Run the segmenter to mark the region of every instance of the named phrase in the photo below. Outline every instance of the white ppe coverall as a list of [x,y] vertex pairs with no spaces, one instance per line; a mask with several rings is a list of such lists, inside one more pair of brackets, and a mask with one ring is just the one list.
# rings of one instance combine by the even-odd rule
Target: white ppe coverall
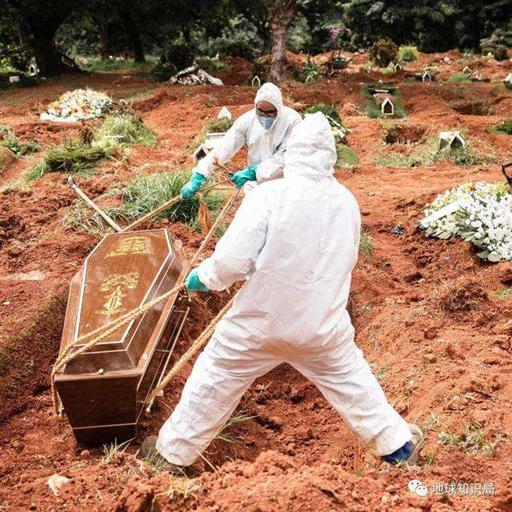
[[351,273],[357,259],[360,233],[360,214],[357,202],[350,192],[333,178],[333,169],[336,159],[335,142],[328,122],[321,112],[307,116],[292,132],[285,157],[284,178],[263,183],[245,197],[233,221],[211,256],[198,267],[198,277],[210,290],[223,290],[238,280],[247,280],[236,296],[233,306],[219,323],[204,351],[198,358],[184,388],[179,404],[159,432],[156,448],[170,463],[189,466],[208,445],[229,418],[251,383],[283,362],[287,362],[317,386],[327,400],[351,428],[366,443],[374,442],[379,456],[393,453],[412,438],[407,424],[391,406],[354,340],[354,330],[346,308],[351,282]]
[[195,170],[208,177],[213,168],[213,160],[216,157],[220,165],[225,165],[244,145],[248,145],[248,165],[256,165],[256,179],[257,183],[277,178],[283,176],[284,155],[286,150],[287,140],[294,126],[301,122],[301,116],[294,110],[283,105],[282,95],[280,89],[272,83],[264,83],[258,91],[255,98],[255,105],[261,101],[267,101],[277,108],[277,117],[269,129],[265,129],[258,120],[255,108],[245,113],[237,119],[216,147],[207,156],[200,160]]

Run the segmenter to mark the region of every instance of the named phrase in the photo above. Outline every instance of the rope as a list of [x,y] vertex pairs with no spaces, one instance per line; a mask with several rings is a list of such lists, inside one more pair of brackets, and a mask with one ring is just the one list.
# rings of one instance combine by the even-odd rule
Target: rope
[[226,305],[222,308],[214,319],[210,323],[207,327],[196,339],[186,352],[181,357],[162,380],[158,386],[150,393],[145,402],[147,404],[151,404],[154,399],[181,370],[183,367],[208,340],[212,335],[216,325],[232,305],[235,297],[232,297]]
[[[144,305],[134,309],[86,334],[81,336],[68,346],[54,364],[51,374],[51,389],[54,406],[57,413],[59,408],[58,403],[59,401],[55,387],[55,375],[63,366],[79,355],[85,352],[105,339],[120,328],[166,299],[182,290],[187,286],[183,283],[170,290],[152,300]],[[194,266],[202,252],[206,247],[220,223],[231,207],[236,199],[241,189],[237,189],[231,196],[193,257],[190,263],[190,267]],[[73,351],[76,346],[83,344],[83,346]]]

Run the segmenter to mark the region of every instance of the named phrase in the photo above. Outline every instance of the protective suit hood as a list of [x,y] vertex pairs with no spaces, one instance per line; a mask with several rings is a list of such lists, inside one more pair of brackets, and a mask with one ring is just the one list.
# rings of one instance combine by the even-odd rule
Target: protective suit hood
[[284,177],[289,178],[295,176],[328,177],[333,176],[333,171],[337,158],[335,140],[329,123],[326,117],[322,113],[319,112],[307,115],[301,122],[294,127],[287,144],[287,149],[284,160]]
[[273,83],[267,82],[261,86],[256,95],[254,103],[256,104],[261,101],[266,101],[270,103],[276,107],[279,116],[282,110],[283,106],[283,102],[281,90],[275,85]]

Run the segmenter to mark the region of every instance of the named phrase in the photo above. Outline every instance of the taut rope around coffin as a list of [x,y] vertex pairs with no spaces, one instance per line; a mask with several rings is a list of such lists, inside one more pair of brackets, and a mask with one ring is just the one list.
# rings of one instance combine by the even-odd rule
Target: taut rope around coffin
[[[147,303],[124,314],[112,321],[74,340],[56,360],[51,373],[51,392],[55,412],[59,414],[59,399],[55,387],[55,375],[62,367],[79,355],[87,351],[110,336],[114,332],[155,306],[185,288],[185,284],[181,283],[170,290]],[[180,359],[156,389],[160,392],[167,383],[174,377],[187,361],[191,358],[210,336],[216,324],[231,305],[234,299],[233,297]],[[237,189],[232,195],[217,218],[190,262],[190,268],[194,265],[210,240],[220,223],[230,209],[241,190]],[[157,395],[152,392],[151,397]],[[77,349],[77,345],[83,345]],[[177,371],[173,370],[178,367]]]

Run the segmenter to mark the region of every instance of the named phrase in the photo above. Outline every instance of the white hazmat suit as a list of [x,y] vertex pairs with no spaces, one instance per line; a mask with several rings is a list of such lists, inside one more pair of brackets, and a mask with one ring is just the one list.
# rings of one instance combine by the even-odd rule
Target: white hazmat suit
[[334,139],[328,121],[321,113],[307,116],[294,130],[288,141],[283,178],[262,184],[245,197],[233,221],[211,256],[198,267],[198,277],[211,290],[223,290],[238,280],[247,279],[232,307],[220,322],[207,346],[195,364],[176,409],[160,430],[156,448],[170,463],[189,466],[208,445],[233,412],[242,396],[254,380],[286,361],[316,385],[328,401],[357,435],[367,443],[374,442],[379,455],[388,455],[401,447],[412,438],[408,425],[391,406],[354,340],[354,330],[346,308],[351,282],[351,273],[357,259],[360,233],[360,215],[358,205],[353,195],[332,176],[336,155]]
[[272,83],[265,83],[258,91],[255,98],[255,105],[261,101],[267,101],[277,108],[277,116],[270,129],[265,129],[258,120],[255,108],[245,113],[237,119],[216,147],[204,158],[200,160],[195,170],[208,178],[213,168],[213,159],[217,158],[219,164],[225,165],[244,145],[248,145],[248,165],[257,165],[256,178],[257,183],[277,178],[283,176],[284,155],[286,150],[287,140],[294,126],[301,122],[301,116],[294,110],[283,105],[282,95],[280,89]]

